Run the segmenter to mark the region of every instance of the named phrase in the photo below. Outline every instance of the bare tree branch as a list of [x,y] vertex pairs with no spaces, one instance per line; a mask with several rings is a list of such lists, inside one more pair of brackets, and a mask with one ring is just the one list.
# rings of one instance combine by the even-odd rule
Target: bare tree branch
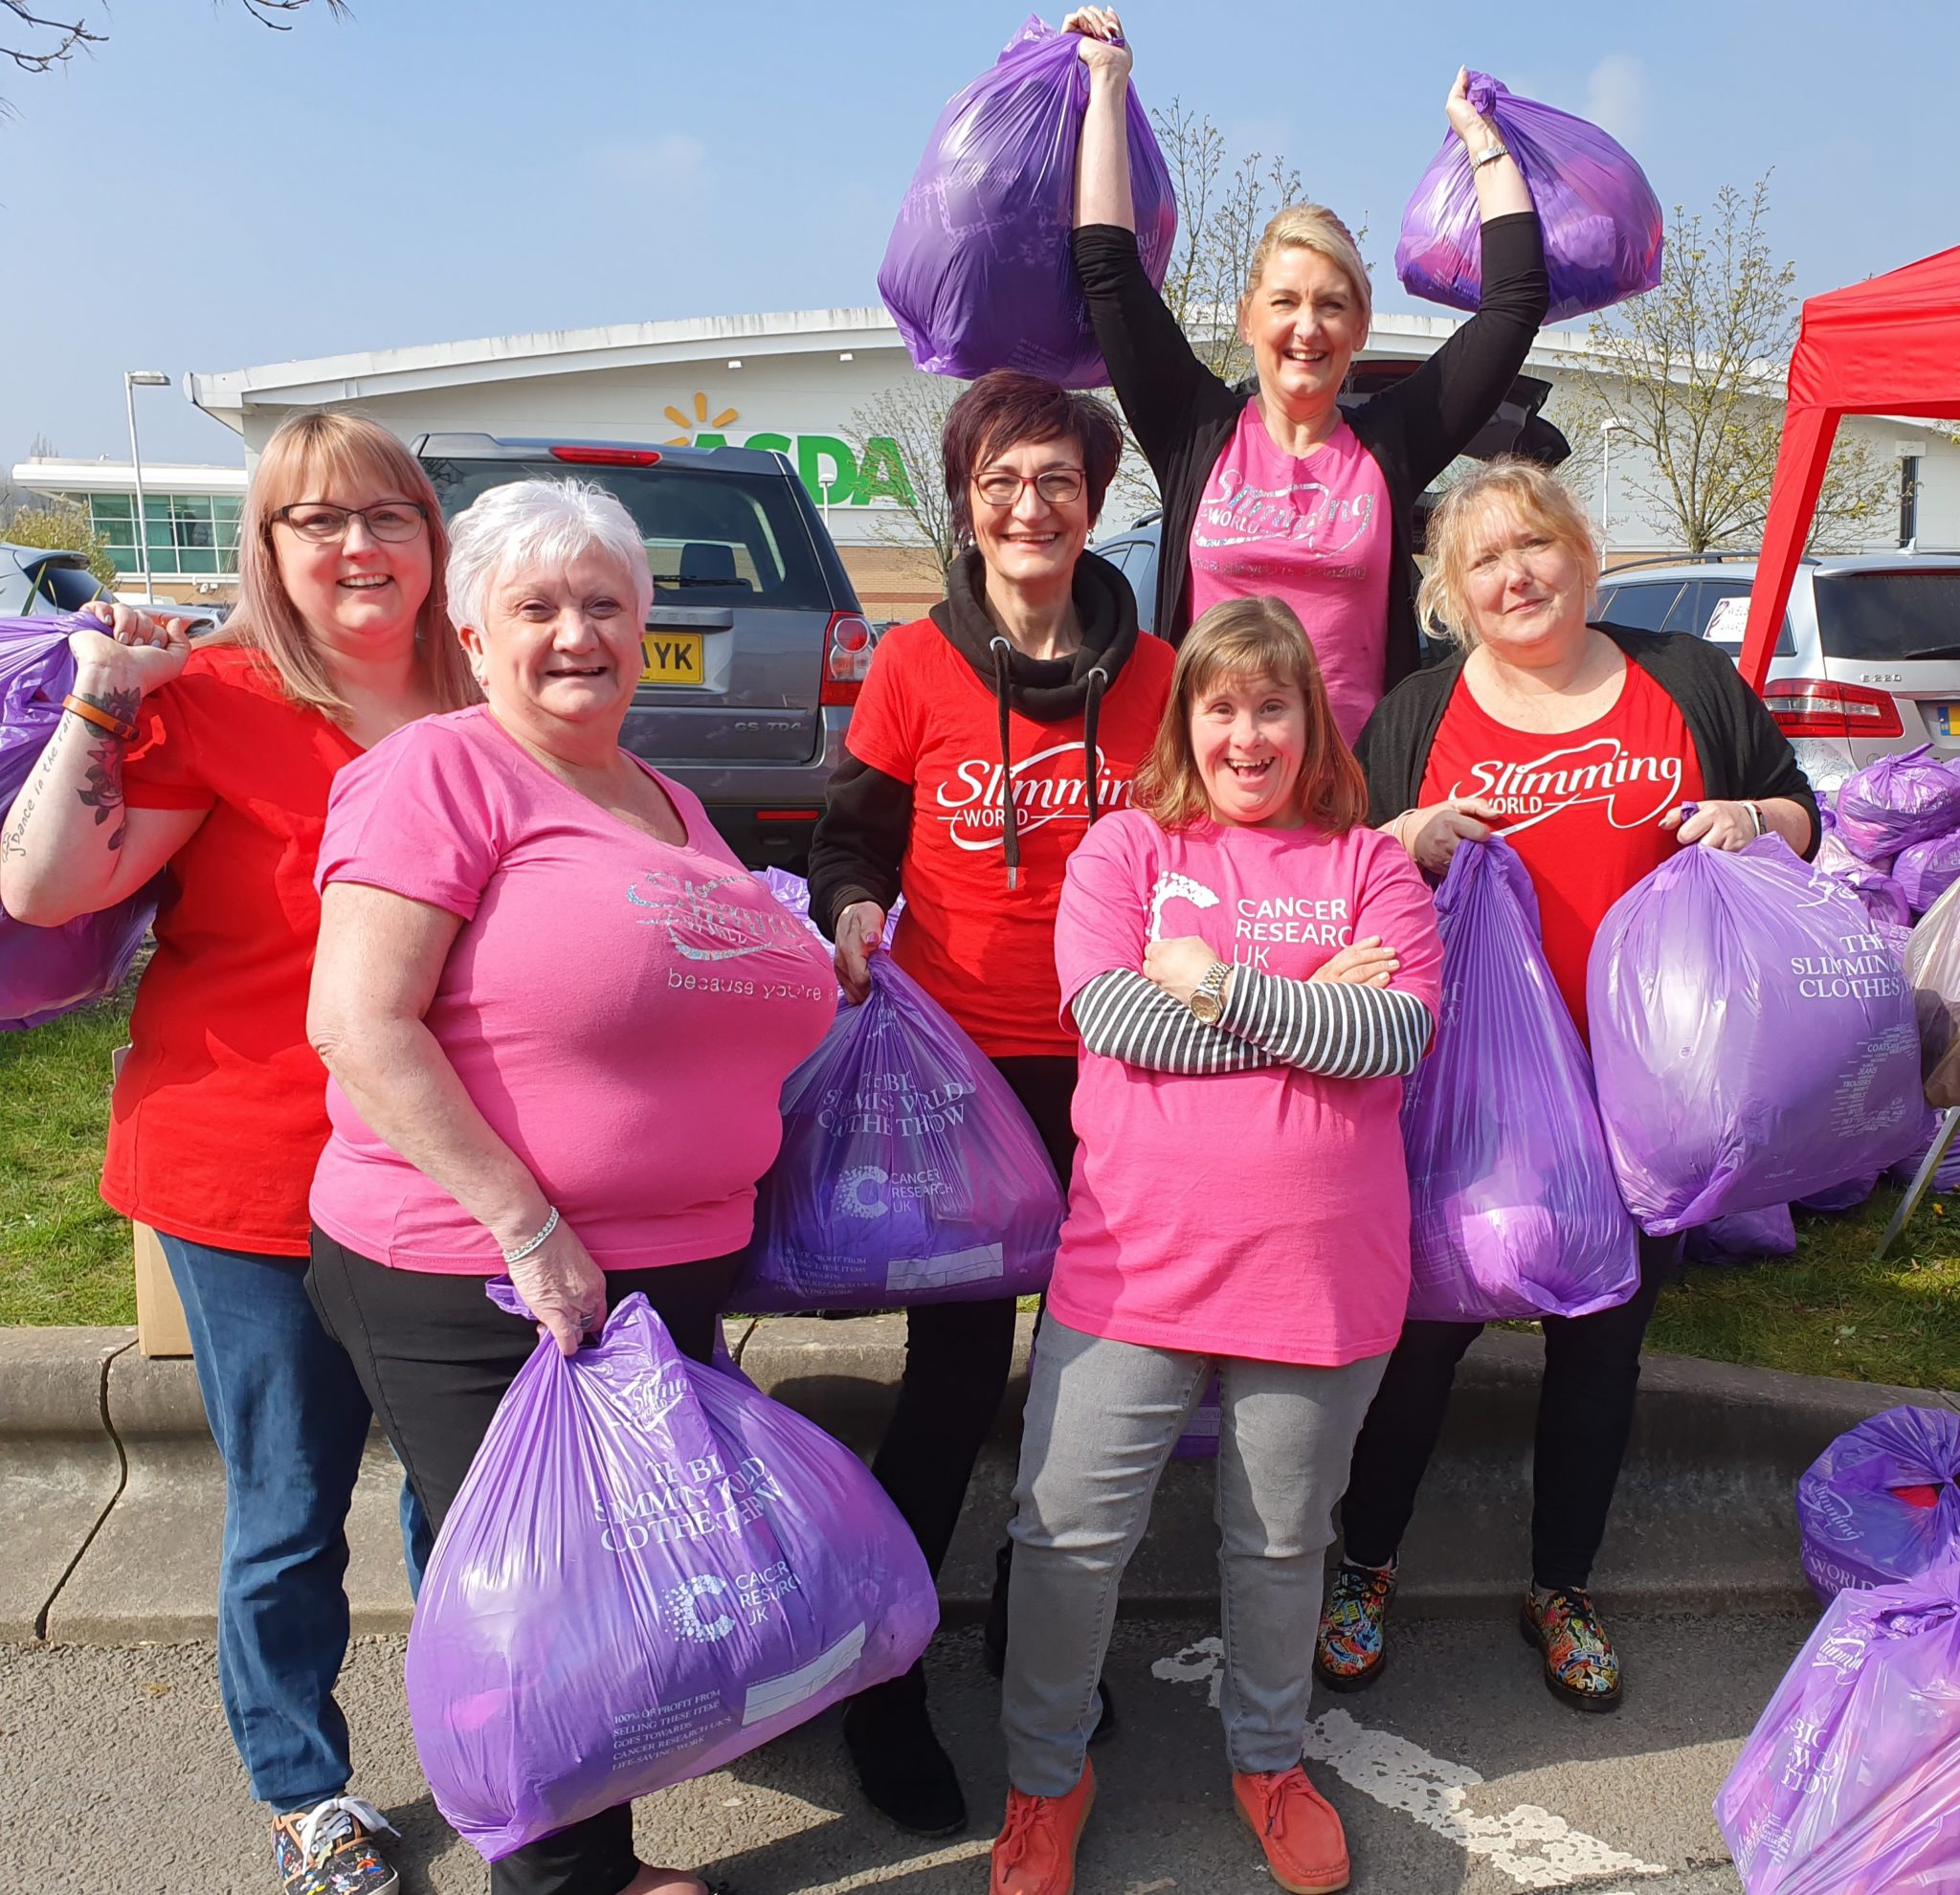
[[931,554],[943,578],[961,549],[942,475],[941,442],[948,410],[969,384],[950,378],[909,372],[904,380],[876,395],[853,415],[849,430],[861,444],[882,438],[895,444],[905,479],[894,508],[870,510],[866,517],[867,530],[876,544],[900,551]]

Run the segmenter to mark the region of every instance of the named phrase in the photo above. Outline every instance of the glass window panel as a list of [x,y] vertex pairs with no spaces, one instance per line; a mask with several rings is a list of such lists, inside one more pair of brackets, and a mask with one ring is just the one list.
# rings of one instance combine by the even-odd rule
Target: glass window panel
[[208,547],[191,547],[180,552],[178,569],[185,573],[207,574],[214,573],[217,569],[217,558],[214,550]]
[[127,495],[99,494],[90,497],[89,503],[92,519],[100,529],[109,530],[112,523],[121,526],[127,537],[133,515],[133,498]]

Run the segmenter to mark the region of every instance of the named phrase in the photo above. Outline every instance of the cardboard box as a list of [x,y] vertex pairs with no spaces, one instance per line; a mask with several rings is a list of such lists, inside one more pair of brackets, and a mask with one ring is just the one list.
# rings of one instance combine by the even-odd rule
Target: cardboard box
[[[139,1349],[146,1357],[190,1357],[193,1351],[183,1308],[156,1232],[145,1225],[135,1222],[132,1227]],[[113,1074],[118,1077],[130,1047],[118,1048],[112,1056]]]

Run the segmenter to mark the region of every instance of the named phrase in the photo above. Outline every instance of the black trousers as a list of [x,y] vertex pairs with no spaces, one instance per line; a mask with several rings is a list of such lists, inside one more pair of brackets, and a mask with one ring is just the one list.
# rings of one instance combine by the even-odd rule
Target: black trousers
[[[1536,1427],[1531,1533],[1533,1579],[1540,1587],[1585,1588],[1602,1540],[1632,1425],[1643,1339],[1662,1284],[1680,1260],[1682,1238],[1640,1238],[1641,1285],[1628,1304],[1582,1317],[1544,1319],[1545,1367]],[[1442,1428],[1457,1366],[1483,1325],[1410,1321],[1403,1331],[1356,1442],[1341,1517],[1347,1559],[1380,1567],[1394,1559],[1413,1512],[1419,1485]]]
[[[873,1472],[911,1528],[935,1576],[946,1559],[979,1453],[995,1422],[1011,1370],[1016,1310],[1013,1298],[913,1307],[907,1311],[906,1356],[896,1408],[873,1464]],[[1065,1191],[1072,1171],[1076,1143],[1070,1114],[1079,1062],[1071,1055],[1001,1058],[993,1062],[1032,1119]],[[873,1690],[888,1701],[924,1698],[923,1669],[915,1664],[910,1674]]]
[[[487,1300],[480,1278],[435,1275],[387,1267],[347,1250],[315,1228],[307,1287],[324,1327],[346,1351],[370,1402],[431,1521],[439,1531],[502,1395],[539,1343],[534,1324],[500,1311]],[[491,1867],[492,1895],[616,1895],[638,1874],[631,1803],[620,1805],[517,1851]],[[608,1273],[608,1307],[635,1291],[643,1292],[684,1354],[705,1364],[741,1259],[740,1254],[655,1269]]]

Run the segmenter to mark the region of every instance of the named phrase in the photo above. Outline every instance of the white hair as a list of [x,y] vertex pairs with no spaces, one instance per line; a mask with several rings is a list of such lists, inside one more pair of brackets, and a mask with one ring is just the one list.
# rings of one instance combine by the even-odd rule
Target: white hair
[[654,584],[643,539],[634,520],[617,497],[597,483],[590,481],[524,479],[489,488],[451,522],[447,582],[450,614],[456,625],[481,628],[487,595],[501,572],[533,567],[562,568],[590,550],[610,555],[624,568],[634,587],[642,622],[653,601]]

